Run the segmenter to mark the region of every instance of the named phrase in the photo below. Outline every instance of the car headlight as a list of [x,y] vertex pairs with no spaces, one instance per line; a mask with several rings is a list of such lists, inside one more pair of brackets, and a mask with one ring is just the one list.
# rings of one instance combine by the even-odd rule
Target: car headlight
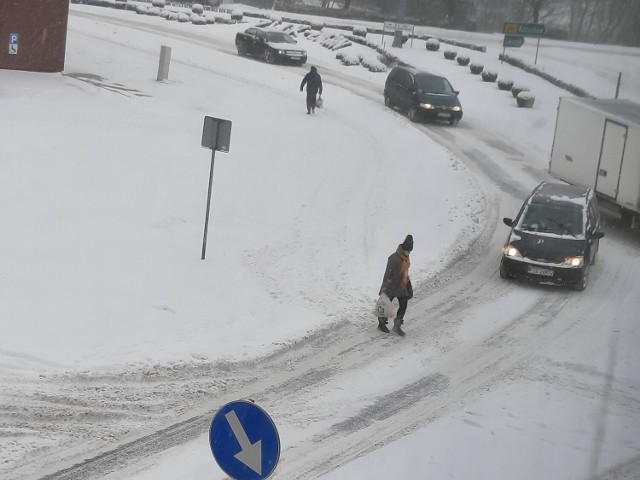
[[434,109],[434,106],[432,104],[426,103],[420,103],[420,107],[426,109]]
[[277,51],[279,55],[281,55],[285,52],[283,50],[279,50]]
[[522,256],[518,250],[514,247],[512,245],[508,245],[504,247],[503,247],[502,251],[504,256],[511,257],[515,257],[522,258]]
[[460,106],[454,106],[452,109],[453,111],[458,112],[462,110]]
[[582,256],[575,256],[573,257],[569,257],[565,258],[564,263],[566,265],[568,265],[574,267],[582,267],[584,264],[584,257]]

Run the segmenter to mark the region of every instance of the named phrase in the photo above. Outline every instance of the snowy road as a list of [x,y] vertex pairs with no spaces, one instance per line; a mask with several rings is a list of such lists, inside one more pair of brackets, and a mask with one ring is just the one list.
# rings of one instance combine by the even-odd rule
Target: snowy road
[[[281,462],[272,479],[330,479],[334,470],[455,412],[467,415],[469,423],[482,424],[468,406],[494,390],[520,382],[535,384],[538,390],[559,389],[602,402],[602,416],[584,423],[580,441],[568,439],[581,466],[579,478],[640,478],[640,457],[631,438],[639,426],[640,406],[636,384],[615,371],[618,358],[628,359],[640,327],[625,316],[640,296],[640,283],[636,279],[640,255],[640,244],[610,221],[586,293],[502,281],[497,274],[499,247],[508,233],[500,218],[515,215],[523,197],[548,174],[539,167],[539,160],[497,133],[486,129],[477,121],[470,120],[456,128],[422,125],[417,129],[442,144],[475,173],[485,197],[485,212],[470,248],[452,245],[452,259],[435,278],[415,286],[418,300],[411,304],[412,330],[406,338],[376,334],[369,319],[344,322],[282,349],[268,358],[243,363],[186,365],[172,369],[145,369],[97,376],[89,372],[44,377],[5,386],[1,402],[13,406],[12,419],[18,424],[28,421],[46,434],[47,455],[27,459],[5,478],[54,480],[126,479],[152,458],[205,434],[215,410],[202,406],[215,397],[217,406],[238,398],[260,398],[260,405],[279,421],[283,437]],[[586,331],[612,330],[617,333],[603,338],[608,357],[607,371],[589,371],[559,354],[579,345]],[[340,85],[363,98],[382,105],[379,90],[326,65],[322,66],[325,82]],[[615,452],[604,441],[608,427],[628,420],[627,442]],[[124,27],[139,27],[134,15],[130,23],[72,11],[75,15]],[[161,33],[205,44],[196,34],[188,38],[167,26]],[[232,44],[207,45],[234,55]],[[424,374],[416,376],[408,366],[422,365]]]

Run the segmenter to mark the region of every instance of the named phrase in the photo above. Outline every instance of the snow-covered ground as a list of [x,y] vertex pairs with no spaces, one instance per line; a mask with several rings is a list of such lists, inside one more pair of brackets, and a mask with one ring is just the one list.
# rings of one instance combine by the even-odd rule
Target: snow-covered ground
[[[422,40],[391,51],[406,62],[446,75],[459,93],[465,114],[458,128],[437,125],[417,126],[383,106],[382,89],[386,75],[357,66],[344,66],[318,42],[299,37],[324,80],[324,108],[307,117],[299,84],[307,68],[272,66],[234,54],[233,38],[247,24],[194,26],[123,11],[71,5],[65,72],[61,75],[0,70],[0,217],[3,223],[0,256],[0,381],[0,479],[36,478],[44,474],[42,458],[60,446],[77,455],[84,445],[99,450],[188,414],[192,408],[213,409],[222,405],[208,395],[219,366],[263,357],[337,325],[348,324],[376,336],[372,310],[387,257],[409,232],[416,238],[410,276],[419,287],[407,313],[407,334],[419,320],[419,300],[432,294],[433,276],[470,247],[494,217],[495,194],[453,150],[455,145],[472,157],[474,148],[499,141],[505,156],[491,160],[528,191],[546,172],[559,96],[570,94],[498,60],[503,36],[426,30],[430,34],[487,45],[487,52],[466,51],[472,61],[530,88],[536,99],[533,109],[517,108],[514,97],[443,57],[442,50],[428,53]],[[433,422],[326,475],[326,479],[383,478],[589,478],[636,457],[640,451],[638,385],[637,279],[632,275],[608,323],[579,331],[576,344],[553,343],[542,364],[528,370],[528,382],[504,381],[475,401],[433,417]],[[613,96],[619,72],[623,72],[620,97],[640,101],[640,49],[541,41],[538,67],[595,95]],[[205,435],[126,472],[113,472],[114,478],[226,478],[214,463]],[[527,311],[547,290],[527,289],[492,308],[479,308],[450,334],[457,342],[478,340],[505,326],[504,310]],[[216,153],[206,260],[200,259],[211,153],[199,145],[205,115],[233,121],[230,153]],[[387,376],[398,380],[424,374],[425,364],[402,362],[403,343],[396,344]],[[155,81],[161,45],[173,48],[168,81]],[[291,459],[299,429],[284,424],[283,463]],[[528,41],[524,49],[509,53],[533,64],[536,45]],[[539,384],[562,371],[575,379],[568,390],[563,382]],[[638,247],[626,246],[627,270],[638,266]],[[602,379],[620,386],[611,401],[598,386]],[[165,389],[149,380],[171,376],[182,381]],[[362,378],[351,379],[372,397],[381,394]],[[366,399],[337,396],[323,402],[366,403]],[[351,51],[372,56],[372,50],[354,44]],[[450,140],[452,149],[434,142],[432,136]],[[521,199],[506,196],[511,212]],[[415,352],[437,363],[430,350]],[[608,357],[615,342],[617,358]],[[519,158],[509,146],[526,153]],[[195,368],[205,373],[191,379]]]

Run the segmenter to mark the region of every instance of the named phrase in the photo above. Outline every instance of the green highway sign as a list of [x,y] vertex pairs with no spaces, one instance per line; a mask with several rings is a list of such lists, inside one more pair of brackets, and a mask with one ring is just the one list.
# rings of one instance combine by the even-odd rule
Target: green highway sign
[[521,47],[524,43],[524,36],[520,35],[505,35],[504,38],[503,43],[503,47],[513,47],[517,48]]
[[537,36],[535,37],[543,36],[546,32],[546,26],[543,24],[515,23],[513,22],[505,22],[504,24],[503,33],[508,34],[514,34],[528,36]]

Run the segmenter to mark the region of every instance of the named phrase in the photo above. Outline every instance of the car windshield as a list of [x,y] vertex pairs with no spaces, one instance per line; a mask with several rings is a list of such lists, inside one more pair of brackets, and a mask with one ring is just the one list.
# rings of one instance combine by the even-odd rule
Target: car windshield
[[517,226],[520,230],[550,233],[560,235],[568,235],[576,237],[584,233],[582,209],[577,207],[565,204],[553,204],[531,203],[527,208],[521,217]]
[[429,93],[442,94],[454,94],[454,90],[446,78],[434,76],[426,76],[416,75],[416,82],[418,91]]
[[274,43],[289,43],[293,44],[297,43],[295,39],[288,34],[281,32],[267,32],[266,35],[267,42]]

